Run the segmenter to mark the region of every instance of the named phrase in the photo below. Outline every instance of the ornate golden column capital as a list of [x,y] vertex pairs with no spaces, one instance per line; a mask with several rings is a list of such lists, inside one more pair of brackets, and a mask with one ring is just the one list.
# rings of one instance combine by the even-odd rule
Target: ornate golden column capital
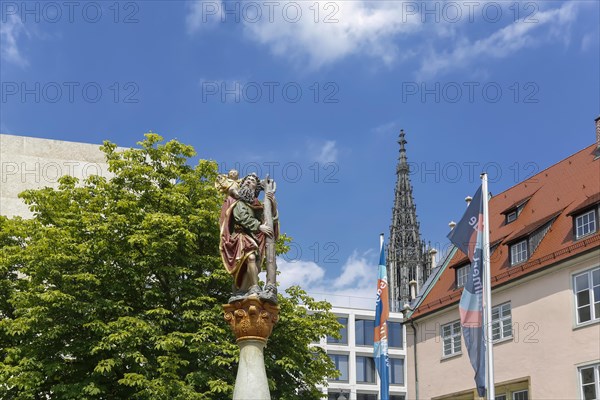
[[242,300],[223,305],[225,319],[229,324],[238,342],[244,340],[254,339],[266,342],[272,331],[273,327],[279,319],[279,306],[266,302],[261,301],[257,296],[250,296]]

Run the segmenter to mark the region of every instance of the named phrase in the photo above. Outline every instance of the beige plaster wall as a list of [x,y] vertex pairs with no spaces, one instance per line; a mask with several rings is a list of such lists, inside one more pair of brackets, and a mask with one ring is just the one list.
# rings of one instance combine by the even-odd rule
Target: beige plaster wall
[[[572,291],[572,274],[600,265],[600,248],[554,267],[547,272],[523,279],[518,282],[492,292],[492,306],[511,301],[514,338],[494,345],[495,384],[523,378],[530,381],[530,399],[580,399],[577,366],[600,360],[600,323],[576,327],[574,297]],[[462,339],[462,355],[442,360],[442,344],[440,334],[440,325],[459,319],[458,304],[437,314],[418,321],[417,346],[419,399],[425,399],[474,389],[473,371]],[[407,359],[409,399],[416,399],[416,388],[413,351],[415,339],[411,326],[407,324]]]
[[80,179],[84,179],[91,175],[111,176],[104,158],[104,154],[99,150],[100,145],[0,134],[0,215],[11,217],[16,216],[31,217],[31,213],[21,199],[18,198],[18,194],[27,189],[34,189],[44,187],[57,187],[59,176],[70,175]]

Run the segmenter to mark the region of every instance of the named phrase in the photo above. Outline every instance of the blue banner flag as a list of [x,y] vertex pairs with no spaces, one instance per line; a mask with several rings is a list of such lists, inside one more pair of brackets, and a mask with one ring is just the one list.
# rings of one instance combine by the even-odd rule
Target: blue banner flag
[[484,285],[483,276],[483,230],[489,227],[484,227],[482,187],[480,187],[475,194],[463,217],[448,236],[449,240],[459,249],[466,254],[471,262],[471,268],[461,296],[459,307],[462,331],[471,364],[475,372],[475,381],[479,397],[486,396],[486,356],[486,343],[484,334],[483,313],[483,289]]
[[384,246],[382,241],[380,247],[380,259],[378,269],[376,308],[374,327],[374,357],[375,363],[380,379],[380,400],[389,400],[389,368],[388,345],[388,336],[387,321],[389,317],[389,299],[387,273],[385,262]]

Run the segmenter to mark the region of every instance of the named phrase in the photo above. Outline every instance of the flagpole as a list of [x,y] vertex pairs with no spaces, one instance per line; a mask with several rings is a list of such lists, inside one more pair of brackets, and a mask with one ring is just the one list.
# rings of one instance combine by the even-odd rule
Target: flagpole
[[481,173],[482,185],[483,209],[483,262],[484,280],[485,302],[486,304],[484,318],[484,329],[486,340],[486,359],[487,381],[488,385],[487,392],[487,400],[495,400],[494,373],[494,366],[491,318],[492,313],[491,292],[491,281],[489,245],[489,220],[488,197],[488,188],[487,173]]

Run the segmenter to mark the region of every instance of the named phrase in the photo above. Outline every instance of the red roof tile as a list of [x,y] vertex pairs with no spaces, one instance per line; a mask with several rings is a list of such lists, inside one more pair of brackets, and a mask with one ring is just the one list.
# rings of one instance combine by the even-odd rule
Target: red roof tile
[[[593,205],[600,197],[600,159],[594,160],[594,144],[555,164],[526,180],[491,198],[489,202],[490,243],[502,241],[491,257],[491,278],[492,288],[499,286],[552,265],[559,261],[600,246],[600,232],[579,240],[575,240],[573,229],[573,212]],[[457,303],[463,288],[455,289],[455,267],[466,262],[466,256],[458,250],[410,318],[418,318],[435,311]],[[514,266],[510,265],[508,242],[521,236],[528,235],[551,220],[556,218],[545,236],[527,262]],[[530,197],[517,219],[509,224],[505,224],[505,216],[501,213],[520,203]]]

